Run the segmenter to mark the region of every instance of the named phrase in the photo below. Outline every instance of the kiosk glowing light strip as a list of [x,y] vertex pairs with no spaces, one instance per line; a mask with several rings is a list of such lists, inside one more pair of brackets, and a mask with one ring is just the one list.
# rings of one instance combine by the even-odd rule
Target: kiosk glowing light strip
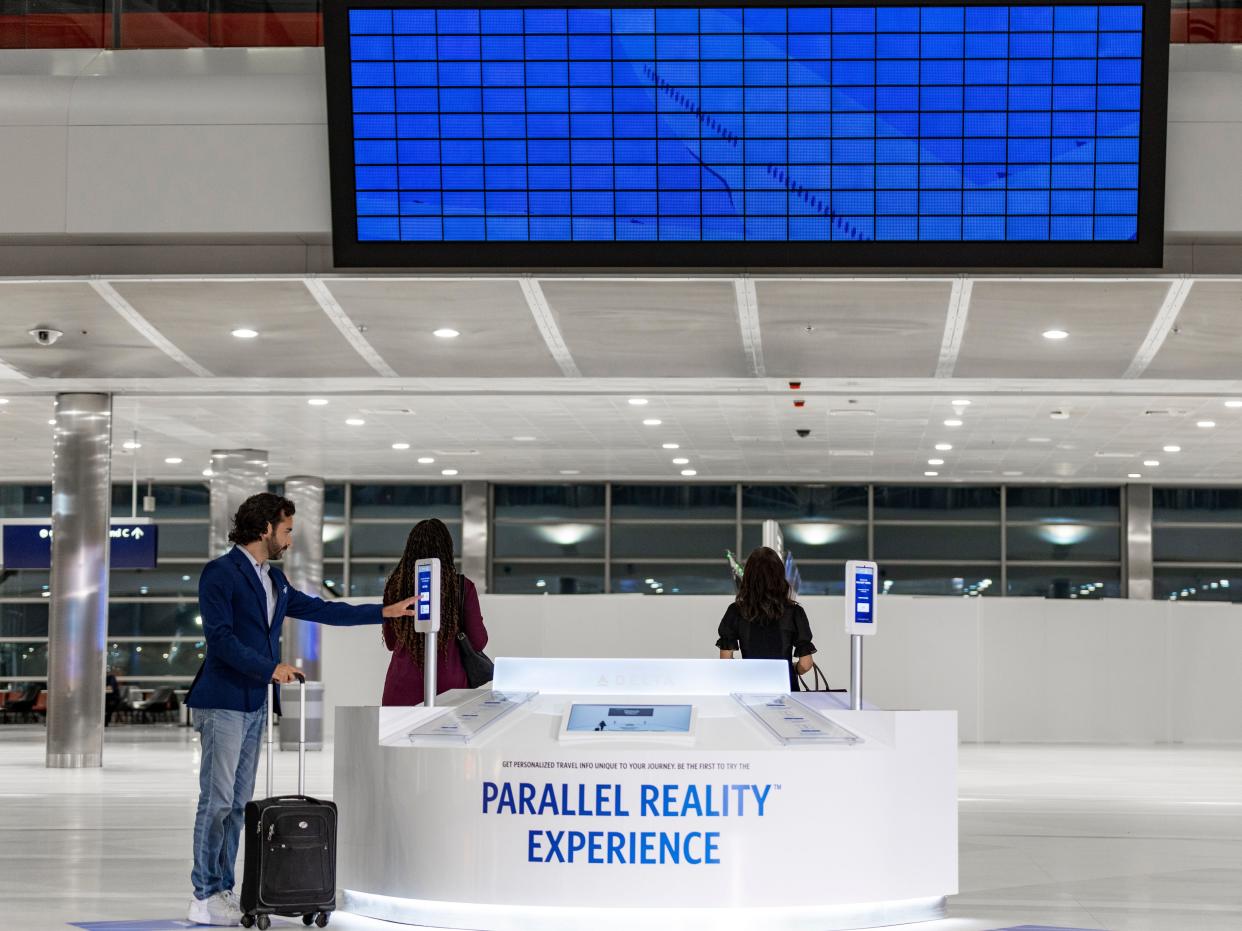
[[[1144,97],[1144,59],[1145,8],[1141,3],[1032,5],[543,7],[535,6],[349,8],[347,39],[352,146],[346,204],[337,203],[337,218],[349,213],[357,243],[833,243],[1136,243],[1146,209],[1162,213],[1140,182]],[[1160,85],[1160,129],[1162,150],[1164,87]]]

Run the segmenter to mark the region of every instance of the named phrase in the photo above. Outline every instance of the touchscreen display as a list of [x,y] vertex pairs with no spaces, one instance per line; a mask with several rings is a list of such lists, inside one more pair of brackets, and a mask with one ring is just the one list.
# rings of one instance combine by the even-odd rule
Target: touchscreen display
[[431,617],[431,594],[432,568],[430,564],[419,566],[417,572],[417,591],[418,597],[416,615],[418,621],[429,621]]
[[572,704],[566,730],[570,732],[629,733],[638,732],[689,733],[692,715],[692,705],[636,705]]

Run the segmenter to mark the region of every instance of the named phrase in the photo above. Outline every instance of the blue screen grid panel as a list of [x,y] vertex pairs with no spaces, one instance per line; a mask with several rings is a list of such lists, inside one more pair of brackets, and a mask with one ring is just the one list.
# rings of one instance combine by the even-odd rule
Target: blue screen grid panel
[[1135,244],[1144,230],[1144,155],[1145,31],[1152,18],[1142,3],[955,5],[898,6],[359,6],[348,9],[347,34],[335,40],[348,51],[348,190],[336,180],[337,207],[346,196],[356,244],[614,244],[623,259],[630,244],[830,244],[939,243],[974,244]]

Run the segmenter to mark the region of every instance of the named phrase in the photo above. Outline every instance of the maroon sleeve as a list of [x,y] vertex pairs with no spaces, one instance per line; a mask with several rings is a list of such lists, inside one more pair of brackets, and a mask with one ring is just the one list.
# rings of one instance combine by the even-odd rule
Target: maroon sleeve
[[384,640],[388,650],[394,651],[396,643],[396,636],[392,621],[388,619],[384,619],[382,626]]
[[465,611],[464,628],[467,637],[476,650],[483,651],[488,641],[488,634],[484,626],[480,603],[475,585],[472,581],[464,577],[464,607]]

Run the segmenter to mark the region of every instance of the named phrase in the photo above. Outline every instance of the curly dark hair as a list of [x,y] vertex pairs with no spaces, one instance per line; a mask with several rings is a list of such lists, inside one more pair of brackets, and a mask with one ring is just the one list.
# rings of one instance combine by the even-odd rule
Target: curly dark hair
[[745,620],[764,625],[774,623],[782,616],[791,599],[791,590],[786,578],[784,562],[772,548],[760,546],[749,554],[743,572],[741,584],[735,602]]
[[[386,583],[383,598],[384,604],[392,604],[416,595],[415,565],[419,559],[437,557],[441,564],[441,596],[440,603],[441,625],[437,635],[437,649],[443,653],[454,642],[460,625],[458,595],[458,575],[454,562],[454,543],[447,527],[440,519],[430,518],[418,522],[409,533],[403,554]],[[424,665],[425,635],[415,632],[414,617],[398,617],[389,621],[399,643],[403,644],[420,668]]]
[[247,498],[239,507],[233,519],[233,525],[228,537],[230,542],[242,546],[260,539],[267,530],[270,524],[273,529],[282,519],[294,516],[295,508],[293,501],[272,493],[260,493]]

